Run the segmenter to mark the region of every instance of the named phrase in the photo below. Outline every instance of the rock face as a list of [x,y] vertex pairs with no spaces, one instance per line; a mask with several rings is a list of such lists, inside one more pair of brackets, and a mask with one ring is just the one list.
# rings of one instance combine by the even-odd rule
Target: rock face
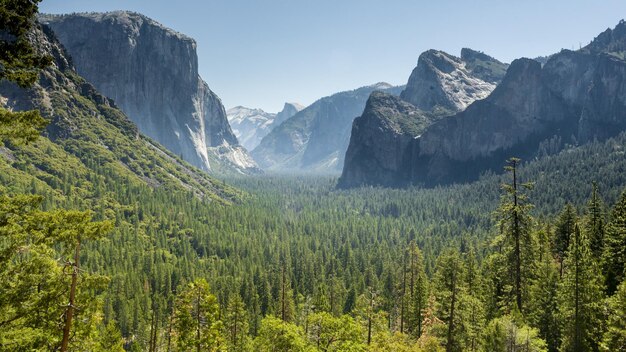
[[[360,170],[367,161],[347,157],[341,184],[349,186],[363,184],[378,184],[395,186],[416,183],[430,185],[476,179],[480,173],[489,170],[500,170],[506,158],[516,156],[527,159],[539,156],[549,143],[555,152],[565,143],[577,145],[595,139],[606,139],[626,130],[626,62],[623,57],[626,40],[626,24],[622,22],[614,29],[603,33],[588,46],[578,51],[564,50],[550,57],[544,65],[532,59],[518,59],[511,64],[499,86],[486,99],[474,101],[466,110],[440,120],[427,127],[420,134],[414,134],[409,147],[400,144],[404,151],[404,162],[387,172],[394,176],[381,180],[376,169],[356,178],[351,170]],[[385,130],[377,134],[379,140],[389,140],[392,132]],[[351,139],[358,141],[363,131],[356,129]],[[380,150],[389,149],[389,145],[381,146]]]
[[407,176],[411,155],[411,149],[414,139],[422,133],[424,129],[438,119],[434,114],[425,112],[395,96],[380,92],[375,92],[370,95],[363,114],[354,120],[351,138],[345,159],[345,167],[339,183],[339,187],[353,187],[368,184],[384,185],[401,183]]
[[351,91],[343,92],[320,99],[282,123],[271,131],[251,153],[261,168],[274,171],[289,172],[298,172],[335,173],[340,172],[350,137],[350,132],[353,120],[362,113],[370,93],[377,90],[397,92],[397,88],[385,83],[374,84]]
[[254,109],[238,106],[227,110],[228,119],[233,131],[241,145],[248,150],[253,150],[268,133],[275,127],[291,117],[304,108],[304,107],[296,103],[285,103],[283,110],[278,113],[268,113],[260,109]]
[[133,185],[141,184],[154,188],[161,188],[168,192],[192,192],[197,196],[208,200],[227,201],[235,195],[230,189],[205,173],[182,160],[158,143],[140,133],[137,127],[115,104],[112,100],[104,96],[82,77],[78,75],[66,51],[49,27],[37,25],[28,37],[39,54],[50,56],[53,60],[50,66],[42,70],[37,81],[32,87],[25,89],[7,81],[0,81],[0,104],[5,108],[15,111],[38,109],[43,117],[50,121],[43,134],[36,142],[23,146],[5,144],[0,155],[0,161],[4,167],[14,170],[6,177],[17,177],[23,172],[49,186],[62,197],[71,195],[58,187],[63,183],[57,180],[64,175],[70,175],[70,182],[82,183],[88,180],[115,180]]
[[461,111],[474,101],[486,98],[495,88],[502,78],[506,70],[507,65],[485,54],[467,48],[462,50],[460,58],[454,56],[441,51],[433,50],[426,51],[420,55],[417,66],[412,72],[405,89],[401,94],[402,99],[425,111],[431,111],[437,109],[443,109],[455,112]]
[[139,13],[121,12],[60,15],[42,15],[40,20],[50,26],[70,54],[78,72],[104,94],[112,99],[138,126],[141,131],[161,143],[174,153],[182,156],[185,160],[206,171],[211,169],[210,160],[220,160],[240,170],[254,170],[256,165],[239,144],[228,123],[225,110],[220,100],[199,76],[195,40],[165,27]]

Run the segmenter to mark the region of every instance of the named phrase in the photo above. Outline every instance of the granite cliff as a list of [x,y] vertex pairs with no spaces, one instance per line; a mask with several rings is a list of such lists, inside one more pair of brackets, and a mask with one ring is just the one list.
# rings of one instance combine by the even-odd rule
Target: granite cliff
[[107,208],[116,202],[107,191],[108,187],[121,187],[135,190],[139,187],[172,193],[193,194],[208,201],[229,202],[237,197],[237,192],[184,161],[153,140],[141,134],[136,125],[108,98],[99,93],[96,88],[77,73],[68,55],[49,27],[37,25],[29,37],[38,53],[52,57],[52,64],[41,72],[37,81],[32,87],[25,89],[7,81],[0,81],[0,104],[11,111],[23,111],[38,109],[49,122],[42,136],[32,143],[25,145],[16,145],[12,143],[0,143],[0,166],[2,177],[8,184],[30,182],[35,189],[42,190],[55,199],[80,197],[85,202],[95,201],[93,209]]
[[410,75],[406,88],[401,94],[401,98],[408,102],[425,111],[431,111],[437,109],[444,109],[453,112],[462,111],[470,104],[476,100],[484,99],[493,91],[504,75],[507,65],[483,53],[469,49],[463,48],[460,58],[437,50],[429,50],[421,54],[416,67]]
[[198,75],[198,62],[194,40],[137,13],[119,11],[108,13],[88,13],[65,15],[41,15],[40,20],[51,28],[70,55],[78,73],[84,77],[106,96],[113,99],[116,103],[138,126],[140,130],[192,164],[206,171],[212,169],[211,160],[220,164],[219,169],[236,169],[240,171],[251,171],[256,169],[255,163],[239,144],[228,123],[225,110],[219,98]]
[[[369,184],[396,186],[416,183],[429,185],[472,180],[487,170],[500,170],[506,157],[517,156],[528,159],[559,150],[566,145],[579,145],[595,139],[602,140],[616,135],[626,129],[626,64],[624,53],[626,38],[626,24],[622,21],[615,29],[604,32],[589,45],[577,51],[564,50],[551,56],[544,65],[532,59],[518,59],[511,64],[501,82],[487,98],[473,102],[464,110],[435,122],[418,133],[403,130],[399,132],[391,130],[366,131],[354,125],[352,140],[359,144],[361,134],[376,133],[378,140],[392,140],[400,134],[412,136],[411,142],[397,144],[403,151],[403,162],[391,167],[380,163],[374,164],[355,155],[347,155],[340,185],[347,187]],[[382,144],[370,153],[376,153],[395,148]],[[387,177],[379,178],[381,168],[386,171]],[[348,150],[359,150],[359,145],[351,146]]]

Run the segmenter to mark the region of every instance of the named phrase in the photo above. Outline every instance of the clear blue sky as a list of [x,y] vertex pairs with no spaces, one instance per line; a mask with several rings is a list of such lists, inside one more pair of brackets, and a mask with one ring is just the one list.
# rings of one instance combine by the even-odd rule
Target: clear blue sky
[[431,48],[440,49],[459,56],[461,47],[468,47],[485,52],[503,61],[549,54],[564,48],[576,48],[587,43],[606,28],[615,26],[619,20],[626,17],[626,1],[622,0],[430,0],[148,0],[44,0],[40,8],[42,12],[59,13],[90,11],[133,10],[144,14],[197,40],[201,75],[222,99],[227,108],[237,105],[262,108],[271,112],[279,111],[286,100],[309,104],[321,97],[381,81],[397,84],[405,84],[421,52]]

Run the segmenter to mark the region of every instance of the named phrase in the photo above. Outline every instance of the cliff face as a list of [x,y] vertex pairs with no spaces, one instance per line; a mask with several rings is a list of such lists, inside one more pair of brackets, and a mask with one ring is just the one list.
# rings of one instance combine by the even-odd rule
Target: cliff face
[[[6,81],[0,82],[0,105],[14,111],[38,109],[50,122],[42,136],[36,141],[24,146],[4,145],[0,154],[0,163],[7,177],[31,178],[54,190],[60,197],[88,196],[77,189],[93,191],[93,180],[112,180],[132,185],[140,184],[154,188],[161,188],[169,192],[190,192],[208,200],[226,201],[236,195],[232,190],[218,182],[205,173],[185,162],[159,144],[141,134],[135,124],[127,118],[114,102],[97,91],[94,86],[78,75],[64,48],[56,39],[52,30],[46,26],[36,27],[30,35],[30,39],[39,53],[53,57],[52,64],[41,72],[37,81],[31,88],[25,89]],[[80,185],[69,192],[58,186],[64,185]],[[69,181],[61,181],[65,174]]]
[[[563,51],[550,57],[543,67],[539,62],[528,59],[520,59],[513,62],[498,87],[485,99],[476,101],[463,111],[435,122],[418,134],[414,133],[410,146],[395,143],[404,150],[404,162],[386,171],[393,176],[381,181],[377,175],[379,170],[375,167],[359,179],[351,180],[352,170],[361,168],[366,162],[356,158],[349,163],[347,157],[341,184],[381,184],[394,186],[415,183],[431,185],[443,183],[473,180],[486,170],[500,170],[505,159],[512,156],[518,156],[526,159],[536,157],[549,141],[560,141],[551,148],[557,150],[562,147],[561,143],[580,144],[595,139],[605,139],[626,130],[626,62],[622,51],[622,36],[626,39],[626,24],[620,23],[616,29],[602,34],[589,46],[578,51]],[[381,140],[390,140],[397,132],[386,130],[365,132],[354,127],[352,140],[360,141],[359,134],[373,133]],[[387,150],[394,147],[380,144],[379,151]],[[391,153],[386,153],[388,159],[392,157]]]
[[274,128],[297,113],[297,112],[305,108],[296,103],[285,103],[283,110],[278,113],[270,113],[266,112],[261,109],[255,109],[238,106],[227,110],[228,119],[234,133],[242,145],[248,150],[253,150],[268,133]]
[[352,91],[342,92],[320,99],[282,123],[271,131],[251,153],[262,168],[275,171],[333,173],[339,172],[343,164],[343,160],[350,138],[350,132],[353,120],[362,113],[370,93],[377,90],[397,91],[396,87],[383,83],[360,88]]
[[410,160],[412,144],[415,138],[428,126],[438,119],[435,115],[423,111],[395,96],[379,92],[375,92],[370,95],[363,114],[354,120],[352,128],[352,134],[345,158],[345,166],[339,183],[339,187],[353,187],[363,185],[386,185],[402,183],[408,170],[407,165]]
[[78,72],[104,94],[109,97],[138,125],[139,129],[194,165],[204,170],[211,170],[210,160],[222,160],[241,170],[254,169],[255,163],[247,156],[239,161],[234,155],[245,156],[246,152],[239,145],[228,123],[225,110],[220,100],[199,76],[195,40],[165,27],[142,15],[128,12],[113,12],[54,16],[44,15],[40,20],[50,26],[70,54]]
[[502,78],[507,66],[485,54],[469,49],[463,49],[461,59],[441,51],[433,50],[426,51],[420,55],[417,66],[412,72],[405,89],[401,94],[402,99],[425,111],[430,111],[438,108],[456,112],[464,110],[468,105],[477,100],[486,98],[493,90]]

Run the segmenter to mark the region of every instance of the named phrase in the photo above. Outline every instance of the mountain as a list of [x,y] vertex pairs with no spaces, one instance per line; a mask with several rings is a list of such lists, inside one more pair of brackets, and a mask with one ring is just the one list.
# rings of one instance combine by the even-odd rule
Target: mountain
[[248,150],[253,150],[260,142],[271,130],[303,109],[304,107],[296,103],[285,103],[283,110],[278,113],[268,113],[260,109],[255,109],[239,106],[227,110],[227,114],[228,120],[235,135],[241,144]]
[[113,101],[99,93],[91,84],[77,74],[68,55],[49,27],[44,26],[32,31],[31,40],[38,51],[53,58],[53,64],[41,73],[38,81],[32,88],[24,89],[6,81],[0,82],[0,101],[4,107],[14,111],[39,110],[50,122],[43,136],[33,143],[24,146],[14,145],[10,143],[0,144],[0,172],[3,185],[13,188],[27,187],[46,196],[50,201],[65,199],[69,204],[88,203],[96,211],[118,206],[125,201],[121,198],[113,198],[112,193],[124,190],[154,197],[186,197],[191,194],[206,201],[229,202],[237,198],[238,192],[224,185],[181,159],[158,143],[140,133],[136,125],[126,117]]
[[[519,59],[512,62],[502,81],[487,98],[475,101],[463,111],[433,123],[418,134],[412,134],[413,140],[407,145],[397,144],[405,156],[403,163],[397,167],[387,171],[395,176],[382,181],[376,177],[378,168],[385,169],[385,164],[372,165],[365,160],[347,157],[341,184],[347,187],[363,184],[402,185],[416,183],[431,185],[472,180],[487,170],[500,170],[503,160],[511,156],[519,156],[527,160],[546,153],[553,153],[568,145],[579,145],[596,139],[603,140],[626,130],[626,62],[623,55],[626,39],[626,24],[621,21],[615,29],[604,32],[586,47],[576,51],[565,50],[551,56],[544,65],[532,59]],[[362,164],[368,165],[372,176],[364,175],[357,179],[352,179],[353,170],[363,170]],[[396,131],[386,130],[377,135],[380,140],[389,140]],[[366,133],[357,129],[352,137],[356,144],[360,140],[358,133]],[[388,144],[378,149],[389,149]]]
[[87,13],[64,15],[41,15],[40,20],[50,26],[69,53],[78,73],[89,81],[102,93],[113,100],[138,126],[141,131],[200,169],[207,171],[212,170],[211,159],[219,164],[212,169],[234,169],[245,172],[256,170],[256,164],[239,144],[228,123],[225,110],[218,96],[212,92],[199,75],[195,41],[144,16],[133,12],[118,11],[107,13]]
[[377,90],[398,92],[398,88],[384,82],[350,91],[342,92],[320,99],[282,123],[271,131],[251,153],[261,168],[276,171],[298,172],[305,171],[321,173],[330,173],[339,172],[343,163],[343,158],[349,142],[351,125],[353,120],[362,113],[367,99],[372,92]]
[[402,99],[425,111],[430,111],[437,108],[456,112],[464,110],[467,106],[476,100],[484,99],[493,91],[504,75],[507,65],[483,53],[465,48],[461,51],[461,58],[436,50],[429,50],[421,54],[416,67],[411,74],[405,90],[401,94]]
[[422,110],[396,96],[380,92],[373,92],[368,99],[363,115],[354,120],[350,142],[346,153],[345,162],[346,167],[339,182],[339,187],[347,187],[365,184],[395,184],[401,181],[410,155],[406,151],[416,136],[422,133],[424,129],[438,119],[437,115]]

